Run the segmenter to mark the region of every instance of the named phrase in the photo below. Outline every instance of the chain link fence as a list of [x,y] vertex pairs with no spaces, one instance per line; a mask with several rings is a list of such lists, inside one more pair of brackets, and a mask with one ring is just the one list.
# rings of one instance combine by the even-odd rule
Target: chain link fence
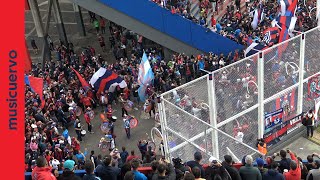
[[320,61],[319,45],[320,47],[320,27],[318,27],[307,32],[305,36],[305,57],[304,66],[305,74],[305,78],[311,76],[316,73],[319,72],[320,66],[319,59]]
[[[206,75],[161,95],[160,111],[162,132],[167,146],[166,152],[172,157],[179,157],[184,160],[192,160],[195,152],[200,151],[203,156],[203,163],[207,163],[210,155],[222,160],[224,155],[229,154],[236,160],[241,160],[244,155],[251,154],[255,156],[259,156],[256,146],[257,138],[263,138],[272,144],[279,142],[283,136],[297,132],[291,122],[292,118],[314,107],[314,97],[312,93],[316,86],[319,90],[313,93],[320,97],[320,79],[316,74],[320,74],[320,29],[316,28],[305,33],[305,41],[301,34],[287,41],[257,54],[227,66],[212,73],[213,77]],[[270,125],[266,117],[275,112],[282,114],[280,124]],[[311,88],[311,81],[313,77],[317,78],[315,86]],[[304,73],[304,81],[300,82],[299,73]],[[305,46],[305,50],[301,55],[301,47],[304,40]],[[303,93],[299,94],[299,88],[301,84]],[[259,92],[264,92],[260,100]],[[304,66],[300,67],[302,59]],[[264,87],[257,87],[260,83]]]
[[208,163],[208,161],[211,156],[216,157],[221,160],[223,160],[223,156],[227,154],[232,155],[236,161],[236,159],[241,160],[244,155],[250,154],[258,156],[259,153],[254,149],[255,143],[256,135],[257,128],[248,124],[249,127],[245,128],[244,121],[240,118],[236,120],[244,127],[243,132],[245,135],[241,138],[233,137],[231,134],[238,130],[239,126],[226,131],[226,126],[223,126],[218,130],[212,127],[209,123],[204,121],[185,111],[166,100],[164,100],[166,123],[167,138],[170,155],[170,158],[174,158],[179,157],[184,160],[192,160],[195,152],[198,151],[202,153],[204,163]]
[[230,66],[225,67],[214,72],[216,101],[218,118],[217,122],[221,122],[239,113],[240,112],[253,106],[257,103],[257,66],[258,55],[254,55],[235,63]]
[[284,42],[266,50],[264,53],[264,94],[265,98],[267,98],[282,91],[291,86],[298,83],[299,75],[299,70],[300,48],[300,35],[292,39],[288,42]]

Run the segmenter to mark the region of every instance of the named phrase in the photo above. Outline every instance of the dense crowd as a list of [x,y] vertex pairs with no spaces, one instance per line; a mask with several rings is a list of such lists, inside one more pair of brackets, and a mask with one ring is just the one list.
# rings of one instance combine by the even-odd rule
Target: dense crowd
[[[264,37],[263,33],[267,28],[272,27],[272,21],[279,15],[280,11],[279,5],[277,1],[247,1],[245,11],[241,11],[240,6],[240,1],[235,1],[225,7],[223,5],[223,1],[211,0],[202,0],[199,2],[200,14],[199,20],[193,17],[190,11],[191,6],[191,2],[182,0],[178,1],[170,1],[170,3],[165,3],[162,1],[153,1],[168,9],[173,13],[180,15],[200,25],[210,29],[210,30],[235,41],[240,44],[248,46],[253,42],[261,42]],[[317,26],[316,12],[314,9],[316,6],[316,0],[307,1],[307,2],[299,0],[298,3],[299,5],[296,12],[297,20],[294,34],[297,34],[301,32],[305,32]],[[253,20],[253,11],[261,5],[263,13],[263,19],[256,29],[252,29],[251,23]],[[221,8],[226,8],[226,13],[217,19],[215,15],[221,5]],[[207,16],[211,14],[211,18]],[[209,13],[214,11],[215,13]],[[210,19],[210,21],[206,20]]]
[[[173,54],[171,59],[165,59],[161,47],[155,45],[151,47],[145,47],[144,38],[111,22],[109,26],[110,35],[108,40],[116,61],[115,63],[111,63],[106,60],[91,46],[85,47],[78,55],[74,50],[73,43],[66,44],[61,41],[55,46],[50,43],[51,51],[55,56],[54,60],[46,63],[43,70],[41,64],[34,64],[29,75],[44,78],[44,99],[32,91],[31,87],[25,86],[26,103],[25,110],[26,114],[25,123],[25,157],[26,171],[36,173],[39,178],[43,175],[51,179],[55,178],[46,172],[52,171],[56,177],[56,170],[65,170],[64,174],[60,175],[59,179],[71,179],[72,171],[76,169],[83,169],[87,171],[86,179],[93,178],[93,168],[101,179],[133,179],[145,178],[136,169],[143,163],[151,163],[154,173],[149,179],[183,179],[204,177],[214,179],[218,173],[223,180],[228,169],[224,165],[212,160],[205,173],[201,167],[194,168],[195,164],[200,164],[199,153],[195,155],[195,160],[188,164],[189,169],[183,165],[179,159],[175,159],[173,165],[164,160],[154,161],[155,157],[154,152],[150,151],[141,141],[138,145],[141,153],[140,159],[133,150],[129,155],[124,146],[121,153],[115,148],[110,151],[110,155],[103,157],[91,151],[89,161],[86,157],[87,151],[81,152],[81,131],[86,123],[88,127],[88,132],[92,133],[90,118],[86,118],[82,123],[75,110],[79,106],[84,114],[100,106],[104,107],[105,114],[114,103],[124,103],[118,99],[131,100],[137,104],[141,103],[137,91],[139,87],[137,82],[139,66],[143,52],[147,54],[155,77],[153,84],[149,86],[146,93],[150,104],[154,103],[155,93],[165,92],[205,74],[203,70],[212,71],[228,65],[245,57],[242,51],[232,52],[228,55],[216,54],[188,56],[184,54]],[[92,76],[100,67],[104,67],[115,72],[125,80],[128,86],[126,89],[116,88],[115,92],[105,92],[98,97],[93,89],[84,89],[78,79],[72,68],[79,72],[84,79],[88,82]],[[106,47],[105,30],[107,23],[103,18],[99,18],[93,13],[89,13],[93,24],[98,34],[97,39],[104,53],[110,47]],[[70,137],[68,130],[73,125],[78,137]],[[249,155],[245,162],[250,166],[253,160]],[[109,131],[107,134],[116,138],[115,132]],[[106,106],[102,101],[103,97],[109,99]],[[37,49],[34,39],[31,43],[37,53]],[[271,172],[276,169],[275,164],[271,165]],[[226,161],[229,166],[232,161],[227,157]],[[187,11],[183,10],[184,16],[189,16]],[[155,114],[155,106],[150,113]],[[183,171],[182,167],[188,170]]]
[[[81,131],[86,128],[84,126],[86,123],[88,127],[88,133],[93,133],[90,118],[85,118],[85,121],[81,120],[77,112],[80,108],[83,114],[87,115],[94,109],[101,106],[107,117],[109,109],[116,103],[120,103],[124,107],[123,101],[130,99],[136,104],[141,104],[137,91],[139,86],[137,82],[140,61],[144,50],[148,57],[155,76],[154,82],[148,88],[146,93],[149,98],[148,102],[153,105],[150,111],[150,116],[155,113],[154,101],[155,93],[159,93],[167,91],[204,74],[203,69],[210,70],[214,70],[229,64],[240,59],[243,56],[238,52],[232,53],[228,56],[210,54],[210,55],[187,56],[183,54],[174,54],[171,59],[165,61],[161,47],[154,45],[149,48],[144,48],[143,37],[135,34],[111,22],[109,27],[110,35],[109,40],[112,51],[117,62],[111,63],[102,58],[101,54],[96,54],[96,50],[91,46],[86,47],[82,49],[80,54],[75,53],[74,48],[72,43],[65,44],[61,41],[57,44],[50,43],[51,51],[55,58],[44,65],[44,70],[41,64],[32,64],[32,71],[28,74],[32,76],[43,78],[44,84],[43,99],[28,86],[25,87],[26,103],[25,109],[26,115],[25,120],[26,124],[25,129],[25,135],[26,171],[31,171],[35,166],[35,160],[39,157],[44,156],[49,164],[56,162],[61,163],[68,159],[74,159],[77,163],[77,169],[83,169],[84,161],[87,151],[83,152],[80,151],[82,136]],[[104,92],[98,97],[93,89],[87,89],[82,87],[73,69],[79,72],[84,79],[88,82],[92,76],[100,67],[104,67],[115,72],[125,80],[128,86],[124,89],[116,88],[115,92]],[[100,27],[100,23],[104,24],[105,20],[101,18],[99,21],[99,28],[94,28],[100,33],[97,37],[99,44],[104,52],[106,48],[104,29]],[[73,126],[78,137],[70,137],[69,132],[71,126]],[[143,158],[147,151],[146,147],[142,145],[140,148]],[[116,136],[113,128],[108,133],[115,141]],[[37,47],[34,40],[32,40],[31,46],[37,51]],[[97,19],[93,14],[92,21],[95,27]],[[127,112],[122,108],[124,117]],[[102,99],[108,99],[105,105]]]
[[[149,165],[153,168],[151,172],[143,174],[137,169],[143,164],[140,158],[130,156],[126,158],[122,153],[116,153],[112,152],[110,155],[106,155],[103,159],[90,159],[84,163],[84,168],[86,173],[82,178],[74,173],[76,165],[75,161],[71,159],[66,160],[62,165],[63,172],[59,175],[58,171],[49,166],[47,161],[43,156],[37,159],[37,164],[32,173],[32,179],[53,179],[72,180],[76,179],[91,180],[173,180],[243,180],[298,180],[302,179],[309,180],[315,180],[320,178],[320,164],[319,155],[315,153],[307,157],[307,162],[303,163],[300,157],[297,157],[294,152],[282,150],[280,152],[268,157],[264,160],[260,158],[253,159],[252,155],[247,155],[243,157],[242,162],[239,169],[234,165],[234,161],[230,155],[225,155],[223,163],[211,156],[208,160],[203,160],[200,152],[194,152],[194,160],[184,162],[178,157],[172,159],[172,165],[167,159],[153,160]],[[201,163],[209,162],[205,165]],[[276,161],[275,158],[281,159]]]

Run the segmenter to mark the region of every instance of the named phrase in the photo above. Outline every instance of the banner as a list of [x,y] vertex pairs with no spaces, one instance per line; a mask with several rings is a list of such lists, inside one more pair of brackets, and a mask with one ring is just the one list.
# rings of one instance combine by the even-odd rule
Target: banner
[[267,144],[268,148],[269,147],[279,142],[282,138],[291,133],[302,126],[302,119],[303,113],[302,113],[287,121],[280,123],[279,123],[272,128],[270,128],[270,130],[264,134],[264,139]]
[[281,123],[282,123],[283,113],[283,108],[279,109],[278,110],[265,115],[265,130],[266,130],[273,127],[278,124]]

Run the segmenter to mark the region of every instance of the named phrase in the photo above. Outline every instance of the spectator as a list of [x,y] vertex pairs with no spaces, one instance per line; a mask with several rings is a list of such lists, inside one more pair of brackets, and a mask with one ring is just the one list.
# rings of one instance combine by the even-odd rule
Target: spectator
[[243,180],[262,180],[262,177],[260,172],[258,168],[254,167],[253,166],[253,159],[251,155],[247,155],[245,158],[245,166],[242,166],[239,171],[240,175],[242,179]]
[[307,157],[307,161],[308,161],[306,165],[306,166],[308,170],[309,171],[313,169],[317,169],[318,168],[315,162],[314,161],[314,160],[312,155],[308,155]]
[[[51,172],[52,168],[47,166],[49,165],[44,157],[39,157],[36,161],[36,167],[33,169],[32,174],[32,179],[35,180],[56,180],[56,178]],[[57,171],[56,169],[55,171]]]
[[204,169],[200,163],[202,159],[202,157],[201,153],[197,151],[197,152],[194,153],[194,159],[193,161],[189,161],[186,163],[188,167],[189,166],[192,170],[192,168],[197,167],[201,170],[201,177],[204,178],[205,178],[206,175]]
[[102,17],[100,17],[100,21],[99,24],[101,28],[101,34],[105,34],[105,30],[106,24],[105,19]]
[[142,173],[137,170],[140,165],[140,163],[138,159],[133,159],[131,163],[131,164],[133,171],[135,177],[134,180],[147,180],[147,177]]
[[175,180],[176,178],[176,174],[173,166],[167,161],[163,159],[160,159],[159,162],[159,164],[157,168],[157,173],[154,174],[152,178],[152,180]]
[[99,21],[95,18],[93,22],[94,27],[96,30],[97,35],[99,32]]
[[287,156],[287,152],[285,150],[281,150],[280,153],[281,161],[280,159],[279,165],[280,163],[279,168],[280,172],[282,173],[284,172],[284,168],[285,169],[289,170],[290,169],[290,165],[291,159],[286,157]]
[[[316,169],[314,169],[310,170],[307,176],[306,180],[316,180],[320,179],[320,168]],[[318,166],[320,165],[319,163]]]
[[129,162],[133,160],[134,159],[139,159],[139,157],[135,155],[135,151],[133,149],[131,152],[131,155],[128,156],[126,160],[126,162]]
[[300,164],[296,156],[289,150],[287,150],[290,155],[290,156],[292,160],[290,163],[290,168],[289,172],[285,172],[284,175],[285,179],[288,180],[300,180],[301,178],[301,171]]
[[93,164],[94,168],[94,169],[98,166],[97,162],[97,158],[94,154],[94,153],[93,149],[90,154],[90,159]]
[[159,165],[159,162],[155,160],[152,162],[151,161],[151,166],[152,170],[150,174],[149,172],[147,176],[148,180],[151,180],[153,176],[153,175],[157,173],[157,169]]
[[258,168],[261,174],[262,175],[268,171],[266,170],[268,169],[264,168],[264,163],[263,159],[259,158],[257,158],[256,161]]
[[128,152],[127,152],[125,147],[122,147],[122,152],[120,152],[120,156],[123,163],[125,163],[126,162],[129,155]]
[[303,120],[304,121],[306,121],[302,123],[306,126],[307,130],[307,137],[311,137],[312,139],[313,135],[314,127],[313,128],[314,124],[314,114],[312,110],[308,110],[310,111],[308,112]]
[[194,167],[192,170],[192,174],[195,176],[195,180],[206,180],[203,178],[201,178],[201,171],[198,167]]
[[65,161],[63,165],[64,169],[63,173],[60,175],[58,179],[61,180],[81,180],[81,178],[80,177],[75,175],[74,171],[75,161],[71,160],[66,160],[68,161]]
[[125,174],[124,179],[125,180],[135,180],[135,173],[134,175],[133,171],[129,171]]
[[231,177],[228,172],[214,157],[210,157],[209,160],[210,164],[209,165],[205,171],[206,178],[204,179],[209,180],[221,179],[224,180],[232,180]]
[[126,173],[130,171],[131,171],[132,167],[131,169],[131,164],[129,163],[124,163],[122,167],[121,168],[121,177],[122,179],[120,180],[123,180],[125,176]]
[[97,166],[96,171],[97,176],[101,178],[101,180],[117,180],[118,174],[119,176],[120,171],[118,167],[112,167],[112,157],[110,155],[106,155],[104,159],[103,164]]
[[87,161],[89,162],[86,162],[84,166],[85,168],[86,173],[83,178],[83,180],[102,180],[94,174],[94,163],[90,162],[92,161]]
[[278,172],[278,168],[279,164],[277,162],[273,162],[271,165],[271,169],[268,169],[267,172],[262,175],[262,179],[265,180],[284,180],[284,176],[280,173]]
[[224,157],[225,161],[222,162],[222,167],[223,165],[224,169],[225,167],[231,177],[232,180],[241,180],[241,178],[239,172],[233,165],[233,161],[231,156],[229,155],[225,155]]
[[191,173],[186,173],[184,176],[183,180],[195,180],[195,176]]

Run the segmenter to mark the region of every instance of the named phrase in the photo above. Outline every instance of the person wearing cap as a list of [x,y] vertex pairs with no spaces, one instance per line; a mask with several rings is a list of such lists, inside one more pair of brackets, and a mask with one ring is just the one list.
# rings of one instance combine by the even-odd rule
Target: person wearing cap
[[257,166],[261,174],[262,175],[268,171],[266,170],[268,169],[264,168],[264,163],[263,159],[259,158],[256,159]]
[[63,173],[59,176],[58,180],[81,180],[81,177],[75,175],[74,170],[75,165],[75,161],[71,160],[66,160],[63,165],[64,169]]
[[51,172],[52,168],[48,166],[48,164],[45,158],[43,157],[39,157],[36,161],[36,166],[33,170],[31,175],[33,180],[56,180],[56,178]]
[[245,166],[242,166],[239,171],[240,175],[242,180],[262,180],[262,177],[260,172],[258,168],[257,167],[253,167],[253,159],[251,155],[247,155],[246,157],[245,155]]
[[284,173],[284,176],[286,180],[300,180],[301,178],[301,169],[300,164],[297,158],[294,153],[289,150],[286,151],[290,154],[291,159],[292,159],[290,163],[290,169],[289,171]]
[[239,172],[233,165],[234,162],[233,161],[231,156],[229,155],[225,155],[224,157],[224,161],[222,163],[222,167],[223,165],[228,172],[231,177],[232,180],[241,180],[241,178]]
[[106,155],[102,164],[98,166],[97,165],[96,172],[97,176],[101,178],[101,180],[117,180],[118,174],[119,176],[120,171],[118,167],[112,167],[112,157],[110,155]]
[[219,178],[221,178],[223,180],[231,180],[231,177],[227,170],[221,164],[215,157],[210,157],[209,160],[209,166],[206,168],[205,173],[205,179],[209,180],[213,180]]
[[187,166],[189,166],[192,170],[192,168],[197,167],[201,170],[201,178],[205,178],[205,171],[201,164],[200,163],[202,159],[202,157],[201,153],[197,151],[197,152],[194,153],[194,160],[190,161],[187,162]]
[[284,180],[284,176],[280,173],[279,173],[278,169],[279,163],[277,162],[272,162],[270,166],[270,169],[266,170],[268,171],[266,172],[262,175],[263,180]]

